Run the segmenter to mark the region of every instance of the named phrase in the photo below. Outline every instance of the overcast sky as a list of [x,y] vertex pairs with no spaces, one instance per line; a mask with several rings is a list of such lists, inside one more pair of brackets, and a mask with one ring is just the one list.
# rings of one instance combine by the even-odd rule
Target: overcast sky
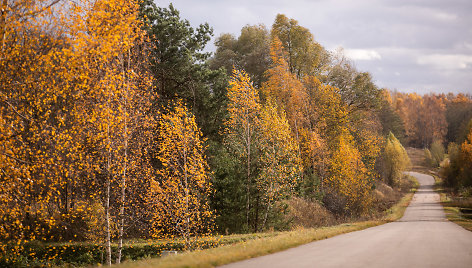
[[[309,29],[317,41],[327,49],[332,51],[341,46],[353,61],[358,70],[371,72],[378,86],[405,92],[416,92],[422,94],[432,92],[455,92],[472,93],[472,0],[332,0],[291,0],[287,1],[277,0],[268,1],[246,0],[233,1],[221,0],[188,0],[156,1],[158,6],[167,7],[171,1],[181,13],[181,17],[189,20],[192,25],[208,22],[213,29],[216,37],[223,33],[231,33],[238,37],[242,27],[248,24],[252,25],[262,23],[270,28],[278,12],[297,20],[299,24]],[[214,50],[213,43],[210,49]]]

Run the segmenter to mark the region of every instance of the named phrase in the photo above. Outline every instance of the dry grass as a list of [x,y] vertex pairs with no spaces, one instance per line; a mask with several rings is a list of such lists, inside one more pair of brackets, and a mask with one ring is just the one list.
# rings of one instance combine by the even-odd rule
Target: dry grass
[[466,198],[462,198],[454,195],[451,190],[445,190],[437,186],[436,190],[440,192],[440,197],[442,206],[443,205],[446,216],[448,220],[457,224],[470,231],[472,231],[472,219],[465,216],[460,210],[460,208],[468,208],[468,209],[472,208],[472,198],[470,197]]
[[463,213],[461,213],[460,209],[461,207],[468,208],[472,208],[472,201],[471,197],[466,200],[454,200],[448,192],[443,192],[440,194],[441,198],[441,204],[443,205],[447,219],[450,221],[455,223],[472,232],[472,219],[465,217]]
[[289,213],[286,215],[287,220],[291,222],[292,226],[296,228],[300,227],[309,228],[339,224],[334,216],[324,207],[320,204],[316,202],[311,202],[304,199],[296,197],[292,197],[291,199],[286,201],[288,208]]

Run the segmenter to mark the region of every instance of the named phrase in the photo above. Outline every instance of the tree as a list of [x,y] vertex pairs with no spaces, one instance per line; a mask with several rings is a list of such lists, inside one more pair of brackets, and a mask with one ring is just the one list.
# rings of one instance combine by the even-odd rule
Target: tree
[[460,161],[462,164],[460,169],[460,173],[459,177],[460,183],[461,186],[468,187],[472,186],[472,128],[469,128],[469,132],[467,136],[467,138],[461,145],[460,150],[461,148],[460,157]]
[[331,191],[345,200],[344,209],[351,214],[357,214],[359,215],[366,212],[370,205],[371,201],[371,190],[370,183],[366,174],[366,169],[361,159],[361,157],[358,151],[352,144],[352,138],[347,133],[338,137],[338,142],[337,147],[333,152],[330,168],[330,175],[327,179],[327,183]]
[[367,72],[359,72],[348,59],[345,58],[342,48],[333,56],[332,66],[330,66],[326,80],[328,84],[337,87],[342,98],[348,107],[350,113],[355,113],[359,111],[370,111],[378,109],[381,103],[381,90],[373,83],[371,74]]
[[393,106],[392,99],[389,91],[385,89],[381,91],[383,96],[378,114],[379,119],[382,126],[382,136],[388,136],[391,131],[395,137],[399,139],[399,141],[403,142],[405,138],[405,129],[404,124],[401,118]]
[[212,189],[208,174],[207,165],[204,155],[204,149],[202,135],[196,124],[195,118],[187,109],[181,101],[176,101],[173,111],[168,110],[161,116],[157,131],[161,134],[157,141],[159,150],[156,157],[160,162],[161,167],[158,171],[157,178],[151,182],[151,189],[149,200],[153,208],[153,232],[156,237],[164,237],[176,235],[183,237],[187,248],[192,250],[199,235],[211,233],[213,226],[214,213],[210,209],[208,202]]
[[261,165],[261,171],[257,179],[257,186],[262,194],[262,201],[265,205],[265,211],[262,226],[262,230],[266,226],[268,215],[270,210],[276,202],[289,196],[294,192],[294,188],[299,178],[301,167],[301,162],[298,156],[299,151],[298,146],[292,138],[290,127],[283,111],[279,114],[277,107],[273,104],[270,99],[261,110],[261,138],[260,145],[261,155],[260,159]]
[[463,94],[457,94],[459,95],[447,97],[446,106],[446,119],[448,126],[446,138],[447,142],[456,142],[460,144],[465,140],[467,135],[466,130],[469,128],[466,128],[467,123],[472,119],[472,99]]
[[431,155],[431,162],[430,162],[433,167],[439,167],[445,156],[445,149],[441,141],[435,140],[431,145],[430,149]]
[[403,173],[410,164],[410,160],[404,148],[395,136],[390,132],[387,139],[383,152],[383,175],[386,179],[388,184],[395,186],[399,185]]
[[444,178],[445,184],[456,189],[463,187],[468,187],[472,186],[472,126],[468,131],[467,139],[463,143],[459,145],[454,143],[450,143],[448,147],[448,153],[449,159],[446,160],[440,171],[442,176]]
[[395,109],[404,122],[407,140],[410,146],[423,147],[429,147],[434,140],[444,141],[447,132],[446,109],[443,96],[430,94],[422,96],[414,93],[406,94],[397,93],[393,95]]
[[284,14],[278,14],[275,19],[271,32],[272,40],[276,37],[281,41],[285,52],[285,59],[288,65],[290,72],[301,78],[307,75],[321,76],[327,65],[329,58],[328,54],[322,46],[314,40],[313,36],[307,28],[300,26],[296,20],[287,18]]
[[251,78],[256,88],[260,88],[265,80],[264,73],[269,67],[270,62],[269,51],[270,36],[268,31],[264,25],[260,24],[258,25],[247,25],[242,28],[240,35],[237,39],[233,36],[229,34],[223,34],[214,42],[217,48],[214,56],[209,61],[211,68],[216,69],[222,67],[224,67],[229,75],[231,74],[233,67],[245,70]]
[[[15,183],[22,188],[8,190],[7,195],[13,197],[5,207],[20,206],[23,211],[10,213],[24,230],[13,230],[8,241],[16,240],[17,246],[29,240],[65,241],[87,239],[91,233],[102,235],[102,229],[106,229],[104,236],[98,238],[107,242],[106,263],[111,264],[111,243],[114,225],[119,226],[118,237],[120,242],[124,236],[126,192],[130,191],[130,177],[136,173],[135,165],[145,166],[139,161],[142,155],[138,153],[135,136],[145,136],[136,126],[138,121],[145,118],[144,113],[149,107],[148,84],[149,78],[143,70],[143,66],[134,53],[137,47],[142,47],[142,33],[137,16],[137,6],[135,1],[84,1],[62,6],[53,6],[59,1],[20,1],[15,5],[10,5],[9,15],[5,17],[4,44],[8,44],[8,50],[3,50],[5,62],[1,60],[2,76],[2,112],[1,118],[14,128],[4,130],[9,136],[5,145],[16,148],[5,148],[9,158],[16,161],[15,169],[25,171],[12,177],[26,184]],[[101,218],[97,221],[97,229],[91,229],[96,218]],[[121,242],[117,262],[120,262]],[[12,227],[9,219],[4,225]]]
[[246,171],[246,222],[249,227],[251,203],[251,192],[254,186],[253,182],[257,176],[256,169],[257,162],[259,135],[258,131],[260,123],[260,114],[261,108],[259,102],[259,97],[255,88],[253,87],[249,77],[244,71],[239,71],[235,69],[233,72],[233,76],[229,83],[228,92],[228,111],[229,117],[225,124],[224,132],[225,134],[225,143],[231,153],[237,157],[240,162],[240,166],[244,166]]
[[324,187],[323,183],[327,177],[330,160],[329,150],[326,143],[317,132],[303,128],[300,133],[300,144],[299,142],[301,157],[300,155],[303,166],[303,179],[299,185],[299,189],[301,196],[308,199],[312,199],[321,196],[318,194],[324,192]]
[[424,147],[428,147],[436,140],[443,142],[447,133],[446,108],[444,100],[441,96],[431,95],[433,94],[423,96],[422,110],[420,110],[418,124],[419,122],[419,129],[418,134],[420,134],[421,142]]
[[[82,58],[82,63],[78,72],[87,78],[81,85],[86,93],[83,103],[81,117],[87,120],[82,124],[88,131],[84,134],[88,139],[92,150],[96,152],[94,159],[98,164],[93,165],[95,174],[95,182],[104,190],[98,192],[96,197],[103,200],[106,222],[106,234],[107,264],[111,265],[111,241],[113,237],[113,227],[117,225],[119,242],[117,263],[121,262],[121,253],[125,219],[126,190],[130,179],[130,171],[134,169],[134,165],[143,164],[138,157],[133,159],[130,150],[133,135],[145,127],[137,125],[138,120],[146,118],[144,113],[149,110],[151,101],[147,73],[143,72],[136,63],[137,58],[131,53],[142,46],[143,34],[138,17],[138,2],[104,0],[90,3],[84,7],[87,12],[83,18],[81,12],[77,13],[77,20],[86,22],[73,27],[78,31],[88,32],[88,35],[79,35],[77,44],[71,52]],[[118,211],[116,216],[117,222],[113,222],[114,211]]]
[[273,38],[271,45],[271,51],[272,67],[266,72],[267,79],[261,90],[265,98],[272,98],[279,108],[286,111],[289,122],[298,143],[298,133],[299,129],[310,124],[306,116],[306,112],[308,108],[307,103],[308,98],[302,83],[298,80],[294,74],[290,73],[289,68],[283,56],[284,52],[282,48],[282,44],[278,38]]
[[226,103],[226,93],[225,89],[227,81],[225,74],[219,70],[211,70],[206,63],[211,54],[203,51],[206,45],[211,38],[213,31],[207,23],[201,24],[197,28],[192,28],[189,21],[180,17],[179,11],[170,4],[168,8],[157,7],[151,0],[141,1],[141,16],[144,21],[146,30],[152,44],[152,48],[149,59],[151,66],[151,70],[155,83],[156,93],[159,97],[153,110],[158,110],[176,98],[181,98],[196,117],[197,123],[201,128],[204,136],[215,140],[219,139],[218,132],[223,120],[225,109],[221,109]]
[[[68,56],[61,52],[68,44],[68,29],[53,28],[61,22],[66,11],[60,10],[52,16],[52,12],[57,6],[58,1],[1,1],[0,36],[0,119],[2,123],[0,137],[0,179],[2,186],[0,190],[1,201],[0,218],[0,255],[14,263],[26,242],[33,240],[58,240],[62,239],[57,216],[71,213],[72,192],[79,183],[73,183],[80,169],[77,162],[81,157],[74,135],[79,128],[70,123],[76,122],[75,111],[73,104],[74,88],[70,88],[68,70],[62,67],[68,62]],[[69,64],[74,66],[75,62]]]
[[[348,113],[346,105],[342,100],[338,89],[332,86],[322,84],[320,80],[315,77],[311,76],[304,79],[304,84],[308,94],[310,102],[310,107],[314,110],[314,114],[312,117],[312,124],[316,126],[322,138],[325,140],[330,151],[333,151],[336,147],[338,143],[337,138],[338,137],[348,130]],[[316,119],[316,125],[313,123]]]

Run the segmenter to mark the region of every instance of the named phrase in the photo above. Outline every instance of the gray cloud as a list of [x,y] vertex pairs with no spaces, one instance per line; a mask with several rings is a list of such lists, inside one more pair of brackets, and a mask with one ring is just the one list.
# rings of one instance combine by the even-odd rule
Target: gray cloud
[[[332,1],[324,0],[261,1],[253,0],[230,1],[204,0],[195,1],[187,0],[177,0],[172,2],[181,13],[182,17],[188,19],[194,26],[207,21],[214,29],[216,36],[228,32],[237,36],[244,25],[262,23],[270,28],[277,13],[282,13],[299,21],[300,25],[308,28],[314,35],[316,40],[328,49],[333,50],[340,46],[344,48],[359,70],[371,72],[379,86],[410,92],[415,91],[419,93],[436,92],[461,92],[472,93],[472,15],[472,0],[400,0],[396,1],[382,0],[336,0]],[[158,1],[158,6],[167,6],[171,1]]]

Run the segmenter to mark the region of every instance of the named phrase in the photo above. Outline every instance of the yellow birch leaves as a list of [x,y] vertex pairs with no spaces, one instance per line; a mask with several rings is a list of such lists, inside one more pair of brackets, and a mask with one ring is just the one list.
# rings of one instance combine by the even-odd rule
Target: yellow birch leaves
[[206,160],[204,156],[204,142],[200,129],[196,126],[195,118],[188,110],[181,101],[177,101],[172,109],[167,109],[161,116],[157,130],[159,134],[157,146],[158,150],[157,157],[160,163],[156,179],[151,181],[151,190],[148,199],[153,209],[153,234],[157,237],[165,237],[180,236],[184,238],[187,248],[193,248],[198,236],[204,234],[212,233],[214,214],[209,207],[208,200],[212,191],[208,175],[208,169]]

